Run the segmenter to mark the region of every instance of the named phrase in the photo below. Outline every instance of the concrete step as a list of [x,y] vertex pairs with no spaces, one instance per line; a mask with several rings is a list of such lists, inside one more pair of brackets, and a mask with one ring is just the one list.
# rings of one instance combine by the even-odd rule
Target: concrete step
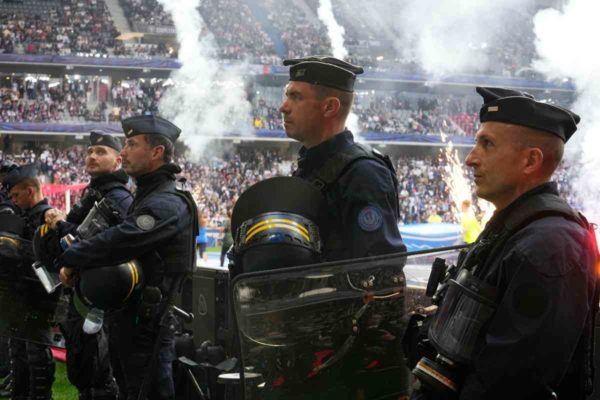
[[109,11],[113,19],[115,26],[121,34],[131,32],[131,27],[118,0],[105,0]]

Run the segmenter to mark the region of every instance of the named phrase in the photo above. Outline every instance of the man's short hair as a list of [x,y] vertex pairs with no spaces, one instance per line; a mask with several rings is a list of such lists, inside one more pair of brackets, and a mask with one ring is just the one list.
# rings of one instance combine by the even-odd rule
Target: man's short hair
[[551,175],[558,166],[564,154],[564,141],[559,137],[555,135],[552,135],[540,130],[518,125],[513,125],[519,138],[515,143],[515,148],[523,150],[522,149],[534,147],[540,149],[544,156],[543,164],[542,168],[547,174]]
[[164,147],[163,160],[166,163],[170,163],[174,156],[174,144],[166,137],[162,135],[150,134],[145,134],[144,136],[147,143],[152,147],[162,146]]
[[41,184],[38,178],[26,178],[15,185],[14,187],[22,188],[25,187],[33,187],[35,191],[41,193]]
[[317,99],[322,100],[328,97],[333,97],[337,98],[340,102],[340,116],[345,119],[347,118],[350,113],[354,98],[354,93],[342,91],[337,89],[321,85],[314,85],[316,95]]

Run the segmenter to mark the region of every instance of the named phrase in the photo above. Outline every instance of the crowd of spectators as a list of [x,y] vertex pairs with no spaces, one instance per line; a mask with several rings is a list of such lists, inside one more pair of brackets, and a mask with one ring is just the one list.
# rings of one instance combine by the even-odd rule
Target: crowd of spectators
[[146,111],[158,113],[158,103],[164,90],[164,81],[155,79],[120,81],[111,86],[108,81],[97,77],[64,79],[37,78],[16,76],[0,76],[0,122],[44,122],[48,123],[57,122],[65,123],[74,122],[118,122],[122,119],[141,114]]
[[331,44],[325,26],[316,18],[311,19],[296,6],[294,2],[284,2],[276,0],[262,0],[258,2],[267,13],[268,18],[279,32],[282,40],[285,44],[287,48],[287,58],[299,58],[314,54],[327,54],[331,52]]
[[[476,101],[454,96],[407,96],[402,93],[398,92],[391,94],[372,95],[364,98],[358,94],[352,111],[358,116],[359,130],[363,132],[379,132],[393,134],[430,134],[437,135],[441,132],[447,135],[466,135],[473,136],[479,125],[478,112],[479,106]],[[275,129],[282,129],[282,117],[278,109],[279,103],[275,101],[259,98],[253,103],[254,123],[254,128]]]
[[13,12],[9,3],[4,3],[0,12],[0,52],[6,53],[29,54],[48,54],[71,55],[92,54],[106,55],[115,44],[115,38],[118,34],[110,14],[103,0],[57,0],[53,1],[39,2],[45,6],[27,13],[19,11]]
[[[5,2],[0,12],[0,52],[27,54],[91,55],[144,58],[177,57],[176,46],[173,42],[174,27],[172,18],[156,0],[120,0],[120,4],[133,30],[160,32],[171,34],[171,39],[165,39],[154,44],[142,43],[126,43],[116,39],[119,34],[104,0],[24,0],[24,4],[34,4],[28,8],[14,7]],[[284,2],[273,0],[254,0],[267,14],[267,18],[279,33],[287,51],[278,55],[265,28],[243,0],[203,0],[198,10],[205,26],[205,34],[213,35],[217,46],[217,54],[220,59],[279,65],[282,58],[331,53],[331,45],[324,24],[317,17],[319,0],[306,0],[304,9],[294,2]],[[380,25],[386,23],[379,10],[366,10],[358,13],[355,4],[340,0],[334,0],[333,7],[337,22],[345,29],[344,44],[349,51],[348,60],[371,68],[402,70],[408,72],[423,72],[415,60],[408,59],[405,53],[401,54],[398,49],[408,48],[415,43],[406,43],[389,27],[385,28]],[[506,22],[506,27],[492,38],[485,48],[478,48],[474,56],[484,53],[490,59],[485,71],[464,71],[502,75],[524,75],[535,54],[532,16],[536,9],[525,9],[515,13],[514,17]]]
[[10,82],[4,83],[0,89],[1,102],[0,107],[0,122],[43,122],[94,121],[100,111],[100,106],[90,107],[88,97],[91,86],[88,81],[72,81],[52,82],[48,79],[26,79],[18,78],[9,78]]
[[199,10],[207,27],[217,42],[219,58],[227,60],[248,60],[255,63],[272,64],[280,64],[281,59],[276,55],[272,41],[259,22],[253,16],[248,6],[242,0],[206,0],[201,2]]
[[145,31],[144,28],[148,26],[155,27],[171,27],[174,25],[171,15],[163,10],[163,6],[156,0],[118,0],[127,18],[135,31]]
[[[278,151],[255,148],[238,148],[217,156],[205,157],[195,162],[180,156],[174,161],[182,167],[184,175],[192,185],[194,197],[200,210],[210,219],[210,226],[219,226],[226,218],[227,210],[232,208],[240,194],[251,185],[270,177],[290,175],[295,167],[294,160],[285,158]],[[438,214],[444,222],[457,223],[456,208],[452,207],[447,185],[444,179],[446,167],[445,157],[435,156],[404,156],[392,158],[395,165],[399,182],[400,220],[402,224],[425,223],[432,214]],[[46,145],[39,147],[33,145],[17,154],[0,153],[0,157],[23,164],[38,162],[45,183],[71,185],[86,183],[88,179],[84,172],[85,149],[79,145],[63,149]],[[577,204],[570,183],[573,177],[569,169],[563,166],[557,170],[554,178],[558,182],[561,193],[573,204]],[[64,195],[54,195],[51,200],[64,205]],[[81,190],[73,190],[71,194],[71,202],[76,201]]]
[[[160,99],[171,86],[164,79],[136,79],[113,82],[97,77],[84,77],[64,79],[15,76],[0,76],[0,122],[118,122],[122,119],[147,112],[160,113]],[[410,95],[400,92],[376,92],[367,96],[357,95],[353,111],[358,116],[360,132],[380,132],[394,134],[428,134],[473,135],[478,127],[477,101],[457,96]],[[274,98],[255,97],[252,103],[253,108],[252,123],[256,129],[282,130],[282,117],[279,111],[280,99]]]

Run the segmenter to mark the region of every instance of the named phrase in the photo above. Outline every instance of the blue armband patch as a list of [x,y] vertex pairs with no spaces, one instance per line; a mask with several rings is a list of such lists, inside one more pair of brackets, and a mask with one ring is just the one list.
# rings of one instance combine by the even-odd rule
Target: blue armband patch
[[366,206],[359,212],[358,217],[358,224],[361,229],[365,231],[370,232],[374,231],[378,229],[382,226],[383,222],[383,216],[382,212],[378,207],[374,206]]

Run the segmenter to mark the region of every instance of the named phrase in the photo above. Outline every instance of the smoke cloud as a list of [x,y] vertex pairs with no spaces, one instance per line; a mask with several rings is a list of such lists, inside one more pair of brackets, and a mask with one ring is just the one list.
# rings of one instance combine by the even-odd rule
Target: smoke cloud
[[252,130],[251,123],[251,106],[246,99],[245,84],[243,77],[244,65],[226,68],[217,61],[213,38],[202,29],[204,25],[198,9],[201,0],[159,0],[166,12],[171,14],[175,25],[179,44],[179,57],[182,67],[170,75],[174,85],[165,93],[160,103],[161,114],[172,121],[182,129],[182,137],[186,144],[193,150],[193,154],[198,155],[211,137],[233,133],[250,134]]
[[[332,45],[332,55],[337,58],[342,60],[346,59],[349,53],[344,44],[344,39],[345,29],[337,21],[334,14],[331,0],[319,0],[319,6],[317,11],[319,19],[323,22],[327,29],[328,36]],[[346,123],[348,129],[355,133],[360,132],[359,118],[355,113],[351,112],[348,117]],[[362,141],[361,137],[357,135],[355,138],[358,141]]]
[[348,51],[344,45],[344,39],[345,29],[340,25],[338,23],[333,13],[332,3],[331,0],[319,0],[318,15],[319,19],[323,22],[327,29],[328,35],[332,45],[333,56],[343,60],[348,56]]
[[588,219],[597,223],[600,222],[600,166],[600,158],[597,153],[600,145],[600,54],[596,51],[597,39],[600,35],[600,25],[597,20],[600,13],[600,3],[595,0],[571,0],[562,10],[548,9],[538,12],[534,19],[534,31],[537,37],[536,46],[539,59],[534,62],[534,67],[551,78],[563,79],[567,76],[571,78],[576,87],[577,99],[572,109],[582,117],[577,131],[566,147],[566,161],[581,168],[573,185],[582,208]]
[[515,17],[515,12],[526,8],[532,0],[499,0],[492,3],[479,0],[426,0],[412,1],[384,0],[380,14],[387,17],[388,22],[399,36],[395,46],[404,59],[417,62],[428,72],[437,76],[465,71],[486,71],[491,64],[488,55],[489,49],[498,38],[507,37],[510,29],[506,23]]

